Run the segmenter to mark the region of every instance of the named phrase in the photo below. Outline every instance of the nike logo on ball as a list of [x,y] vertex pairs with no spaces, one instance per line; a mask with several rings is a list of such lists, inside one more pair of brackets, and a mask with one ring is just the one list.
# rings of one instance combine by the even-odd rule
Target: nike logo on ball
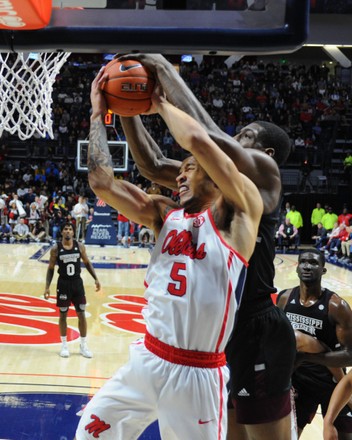
[[121,64],[119,69],[122,73],[123,72],[136,68],[142,67],[143,66],[139,63],[140,64],[135,64],[127,66],[123,64]]

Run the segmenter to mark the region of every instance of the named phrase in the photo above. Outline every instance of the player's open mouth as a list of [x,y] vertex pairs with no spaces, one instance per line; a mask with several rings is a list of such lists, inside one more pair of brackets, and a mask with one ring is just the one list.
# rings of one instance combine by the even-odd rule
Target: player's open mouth
[[184,185],[181,185],[179,188],[179,195],[180,195],[188,190],[188,187]]

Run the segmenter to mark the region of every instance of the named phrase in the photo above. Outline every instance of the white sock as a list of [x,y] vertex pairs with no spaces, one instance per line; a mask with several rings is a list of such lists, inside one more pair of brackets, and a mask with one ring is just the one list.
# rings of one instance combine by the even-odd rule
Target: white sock
[[65,336],[61,336],[61,340],[64,345],[68,344],[67,343],[67,337]]
[[82,346],[86,345],[86,337],[81,337],[81,344]]

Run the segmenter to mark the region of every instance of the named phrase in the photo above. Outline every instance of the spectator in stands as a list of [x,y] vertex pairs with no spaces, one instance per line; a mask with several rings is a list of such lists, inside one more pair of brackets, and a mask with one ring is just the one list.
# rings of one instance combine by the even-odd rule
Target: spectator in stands
[[89,206],[88,208],[86,197],[80,196],[78,200],[78,202],[74,207],[72,213],[73,215],[76,220],[76,239],[77,241],[81,238],[84,243],[85,238],[86,222],[89,210]]
[[35,196],[35,202],[37,206],[37,210],[38,208],[39,210],[44,208],[47,201],[48,201],[48,197],[46,195],[42,194],[38,195],[40,196]]
[[331,206],[329,206],[326,211],[321,220],[322,223],[324,227],[327,231],[328,233],[332,231],[334,227],[335,223],[339,222],[338,221],[338,217],[334,212],[333,214],[333,210]]
[[320,206],[322,205],[318,202],[317,201],[316,206],[312,211],[311,217],[312,233],[313,235],[317,235],[318,224],[321,223],[322,218],[325,213],[325,209]]
[[62,214],[61,210],[54,210],[53,214],[49,222],[49,230],[51,234],[53,241],[57,241],[60,233],[61,227],[66,221]]
[[18,195],[16,194],[18,193],[12,193],[12,200],[10,201],[10,205],[12,205],[14,201],[18,212],[19,217],[26,217],[27,214],[24,208],[24,203],[20,200]]
[[291,205],[291,210],[287,213],[286,218],[289,218],[292,225],[298,230],[297,239],[297,246],[300,244],[299,239],[300,235],[300,231],[303,226],[303,219],[301,214],[298,210],[297,212],[295,205]]
[[312,236],[312,239],[315,240],[315,247],[320,250],[323,246],[325,246],[328,240],[327,232],[322,223],[320,221],[317,225],[317,229],[316,234]]
[[30,204],[35,201],[35,199],[36,195],[34,190],[33,187],[29,187],[27,192],[24,196],[23,199],[23,203],[28,203]]
[[27,168],[22,178],[26,187],[27,187],[31,184],[33,177],[31,173],[29,168]]
[[8,223],[8,209],[6,203],[6,199],[7,201],[8,197],[6,194],[2,194],[0,197],[0,223]]
[[347,226],[350,226],[351,224],[352,214],[348,212],[348,208],[345,206],[343,209],[342,213],[338,216],[338,223],[339,225],[344,224]]
[[155,238],[153,230],[149,228],[144,225],[141,225],[140,228],[138,240],[140,244],[139,243],[139,247],[144,247],[146,243],[153,243],[155,242]]
[[28,189],[26,189],[24,183],[20,183],[20,185],[18,189],[17,190],[17,194],[20,200],[21,198],[21,201],[26,193],[27,193]]
[[129,247],[129,237],[130,239],[129,233],[130,235],[129,229],[130,225],[129,224],[129,219],[120,213],[119,212],[117,217],[118,223],[118,242],[120,243],[125,247]]
[[290,246],[294,245],[296,251],[299,244],[299,232],[297,228],[291,223],[290,218],[286,217],[285,221],[280,226],[276,234],[279,248],[281,250],[285,250],[285,248],[289,248]]
[[40,218],[40,214],[38,210],[37,205],[35,202],[31,202],[33,203],[30,206],[30,210],[28,218],[28,223],[30,231],[31,233],[33,230],[33,229],[37,222]]
[[18,217],[19,217],[15,201],[12,201],[9,205],[10,207],[8,215],[8,221],[13,231],[14,226],[17,224]]
[[0,240],[9,242],[12,235],[12,231],[10,225],[5,223],[3,223],[1,224],[0,231]]
[[351,263],[351,259],[350,258],[351,254],[352,240],[352,227],[347,227],[346,230],[347,233],[345,237],[341,242],[341,254],[342,254],[340,259],[339,262],[344,264]]
[[44,225],[43,224],[41,220],[38,220],[34,226],[33,230],[29,233],[30,238],[37,242],[41,242],[46,240],[47,236]]
[[46,179],[48,184],[49,190],[54,188],[57,183],[59,179],[59,171],[54,162],[51,162],[47,168],[46,167],[45,173]]
[[310,191],[314,191],[314,188],[310,175],[313,169],[311,163],[306,159],[305,158],[301,166],[301,181],[299,186],[299,190],[303,192],[306,192],[307,188],[308,187]]
[[90,206],[89,211],[86,223],[86,230],[88,226],[93,220],[94,212],[94,208]]
[[25,241],[29,242],[30,234],[29,228],[27,224],[26,225],[25,220],[24,218],[20,218],[19,223],[17,223],[13,230],[13,236],[16,241]]
[[341,246],[341,239],[342,239],[347,236],[346,235],[346,228],[344,224],[339,225],[336,221],[332,230],[328,235],[329,238],[325,247],[325,254],[328,254],[333,255],[334,253],[339,251]]

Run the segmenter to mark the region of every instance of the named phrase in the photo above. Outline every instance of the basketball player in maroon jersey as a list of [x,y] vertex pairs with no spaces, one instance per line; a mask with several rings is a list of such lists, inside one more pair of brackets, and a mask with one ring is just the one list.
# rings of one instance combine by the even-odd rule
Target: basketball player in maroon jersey
[[50,296],[50,285],[53,278],[55,266],[57,263],[59,276],[57,283],[57,306],[60,310],[59,326],[62,345],[60,353],[60,357],[69,357],[70,354],[67,342],[67,315],[70,304],[73,304],[77,313],[79,330],[81,339],[80,346],[80,354],[87,358],[91,358],[92,354],[88,347],[86,340],[87,332],[87,323],[85,313],[86,301],[85,290],[83,285],[83,281],[80,275],[81,271],[81,259],[95,281],[96,291],[100,290],[100,283],[94,269],[87,255],[84,245],[73,239],[75,232],[73,223],[64,223],[61,228],[61,233],[62,237],[61,241],[52,247],[50,253],[50,258],[46,278],[46,282],[44,296],[47,300]]

